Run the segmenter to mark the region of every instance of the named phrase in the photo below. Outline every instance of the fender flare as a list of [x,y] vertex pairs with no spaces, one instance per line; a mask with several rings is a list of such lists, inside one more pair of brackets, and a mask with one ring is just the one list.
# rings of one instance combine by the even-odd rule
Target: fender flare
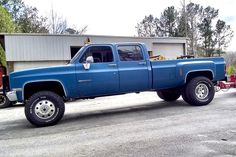
[[212,76],[213,79],[215,77],[214,74],[213,70],[209,69],[199,69],[197,70],[192,70],[187,72],[184,79],[184,83],[186,83],[188,75],[191,73],[200,72],[211,72]]
[[47,82],[56,82],[60,84],[61,84],[62,87],[65,95],[67,98],[67,92],[65,87],[61,81],[60,80],[52,79],[49,79],[45,80],[40,80],[28,81],[23,84],[22,93],[22,100],[24,100],[24,90],[26,85],[32,83]]

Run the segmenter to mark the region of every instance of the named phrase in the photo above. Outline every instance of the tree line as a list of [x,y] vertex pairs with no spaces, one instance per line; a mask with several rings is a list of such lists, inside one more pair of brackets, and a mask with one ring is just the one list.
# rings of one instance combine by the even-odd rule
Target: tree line
[[[41,33],[62,34],[80,34],[78,35],[85,33],[87,29],[87,25],[82,28],[78,29],[75,27],[69,27],[66,19],[56,13],[52,8],[51,13],[48,17],[46,17],[39,15],[39,10],[35,7],[29,6],[25,4],[22,0],[0,0],[0,33]],[[6,61],[5,54],[0,44],[0,63],[5,66],[6,66]]]
[[39,10],[35,7],[29,6],[25,4],[22,0],[0,0],[0,15],[4,14],[5,15],[0,17],[5,17],[5,19],[2,19],[0,25],[5,25],[1,23],[7,23],[4,27],[0,27],[0,32],[7,32],[28,33],[42,33],[63,34],[82,34],[86,32],[87,26],[84,27],[80,29],[78,29],[75,27],[72,28],[68,26],[67,21],[66,19],[61,16],[58,15],[52,8],[51,13],[48,17],[46,17],[39,15]]
[[160,17],[155,17],[152,15],[145,16],[143,20],[137,24],[136,28],[138,36],[143,37],[188,37],[188,54],[199,56],[211,57],[214,56],[220,56],[225,53],[225,51],[229,44],[234,34],[234,33],[230,26],[224,21],[218,18],[219,10],[214,8],[210,6],[204,8],[201,4],[190,3],[186,5],[186,8],[183,4],[181,8],[182,9],[178,10],[173,6],[168,7],[161,13]]

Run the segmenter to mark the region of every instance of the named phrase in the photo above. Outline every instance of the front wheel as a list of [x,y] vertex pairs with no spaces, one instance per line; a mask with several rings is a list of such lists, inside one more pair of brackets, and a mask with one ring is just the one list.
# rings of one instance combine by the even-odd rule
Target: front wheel
[[188,103],[195,106],[200,106],[209,104],[213,99],[215,94],[215,91],[213,83],[208,78],[204,77],[196,77],[189,81],[185,88],[184,89],[185,96]]
[[36,93],[31,96],[25,106],[25,115],[29,122],[34,125],[41,127],[53,125],[60,121],[64,114],[65,108],[63,100],[60,96],[53,92],[49,91],[42,91]]

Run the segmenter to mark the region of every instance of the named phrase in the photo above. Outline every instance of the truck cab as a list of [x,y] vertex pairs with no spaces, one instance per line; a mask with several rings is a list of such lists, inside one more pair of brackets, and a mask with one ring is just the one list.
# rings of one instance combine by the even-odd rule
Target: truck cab
[[[77,55],[70,63],[75,64],[76,72],[76,76],[78,83],[78,92],[80,98],[87,97],[105,95],[115,94],[119,93],[136,92],[145,91],[151,89],[151,66],[149,61],[149,57],[147,56],[145,47],[141,44],[136,43],[132,44],[100,45],[92,44],[85,47],[82,52]],[[86,70],[86,65],[90,66]]]

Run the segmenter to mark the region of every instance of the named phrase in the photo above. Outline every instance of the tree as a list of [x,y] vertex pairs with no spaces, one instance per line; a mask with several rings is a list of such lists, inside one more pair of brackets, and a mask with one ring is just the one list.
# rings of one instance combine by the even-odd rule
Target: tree
[[65,30],[65,34],[74,34],[81,35],[85,33],[87,29],[87,26],[83,27],[82,29],[78,30],[75,28],[68,28]]
[[233,32],[231,28],[230,29],[230,25],[226,25],[226,22],[222,20],[218,20],[216,24],[215,37],[215,41],[217,46],[216,48],[216,52],[218,55],[219,56],[224,53],[225,48],[227,48],[233,36]]
[[156,18],[152,16],[154,15],[145,16],[145,17],[141,22],[137,24],[136,28],[138,35],[138,36],[145,37],[154,37],[158,36],[159,37],[163,37],[172,36],[172,37],[176,36],[176,22],[178,14],[177,10],[173,6],[166,8],[161,15],[161,17],[160,18]]
[[46,33],[48,32],[46,24],[47,18],[45,17],[39,16],[37,8],[28,6],[24,4],[25,3],[21,0],[0,0],[0,4],[11,13],[12,17],[16,27],[15,31],[17,32],[26,33]]
[[136,28],[138,35],[138,36],[143,37],[155,37],[156,35],[156,30],[157,26],[156,23],[157,19],[154,19],[153,15],[148,15],[150,16],[145,16],[145,17],[141,22],[137,24]]
[[[63,34],[69,34],[73,33],[78,34],[82,34],[86,32],[87,28],[87,26],[84,27],[80,29],[70,28],[68,27],[66,19],[61,16],[59,16],[52,10],[49,20],[46,17],[40,16],[36,7],[27,6],[22,0],[0,0],[0,5],[1,5],[12,15],[14,23],[15,23],[15,32],[26,33],[42,33]],[[71,30],[74,29],[75,31]]]
[[80,30],[75,27],[71,28],[72,27],[68,27],[67,22],[67,20],[61,16],[54,12],[53,8],[51,11],[51,15],[48,26],[49,30],[50,33],[53,34],[76,34],[80,35],[85,33],[87,30],[87,26],[86,26],[81,29]]
[[47,33],[49,32],[46,24],[47,18],[43,17],[38,15],[38,11],[37,8],[30,7],[26,7],[22,12],[22,13],[16,21],[16,23],[20,32],[25,33]]
[[[0,32],[5,32],[5,33],[9,32],[13,32],[15,28],[11,16],[7,11],[8,10],[4,9],[0,4],[0,18],[1,16],[0,21]],[[6,66],[6,59],[4,51],[2,47],[1,46],[0,44],[0,61],[2,65]]]
[[230,52],[225,54],[224,53],[224,58],[227,66],[233,65],[236,66],[236,52]]
[[171,6],[171,7],[166,8],[162,14],[161,15],[159,22],[160,31],[162,32],[162,36],[169,37],[173,37],[177,36],[176,31],[177,27],[176,25],[178,14],[177,10],[173,7],[175,6]]
[[51,14],[49,20],[49,32],[52,34],[64,34],[67,28],[67,23],[66,19],[64,19],[61,15],[60,17],[57,13],[56,14],[52,8],[51,10]]
[[201,39],[202,44],[202,48],[204,52],[204,56],[210,57],[213,56],[215,48],[216,43],[214,39],[214,31],[212,27],[212,23],[213,19],[217,17],[218,15],[218,10],[213,8],[209,6],[208,7],[204,9],[203,13],[203,17],[204,17],[200,24],[198,25],[201,37],[200,39]]
[[1,16],[0,21],[0,32],[13,32],[15,28],[14,25],[13,21],[12,20],[11,16],[8,12],[7,10],[0,6],[0,18]]
[[[172,6],[166,8],[161,14],[160,18],[155,17],[151,15],[145,17],[141,22],[137,24],[136,28],[138,36],[145,37],[187,37],[188,41],[188,53],[197,56],[205,56],[209,57],[215,54],[221,55],[232,39],[233,33],[232,29],[226,23],[221,20],[219,20],[216,22],[219,10],[209,6],[205,8],[199,4],[188,3],[185,10],[185,5],[182,5],[182,8],[178,11]],[[214,22],[216,24],[214,27]]]
[[1,5],[6,9],[7,9],[10,14],[11,14],[14,21],[19,18],[20,15],[25,8],[25,5],[23,1],[21,0],[0,0],[0,5]]
[[[195,55],[198,48],[199,35],[199,31],[198,26],[201,22],[200,22],[202,19],[202,14],[203,8],[201,5],[193,3],[189,3],[186,7],[186,12],[184,6],[185,5],[182,5],[182,9],[180,15],[180,17],[178,21],[178,35],[176,36],[184,37],[188,37],[189,40],[188,49],[189,54]],[[188,28],[187,29],[187,30],[184,29]]]

